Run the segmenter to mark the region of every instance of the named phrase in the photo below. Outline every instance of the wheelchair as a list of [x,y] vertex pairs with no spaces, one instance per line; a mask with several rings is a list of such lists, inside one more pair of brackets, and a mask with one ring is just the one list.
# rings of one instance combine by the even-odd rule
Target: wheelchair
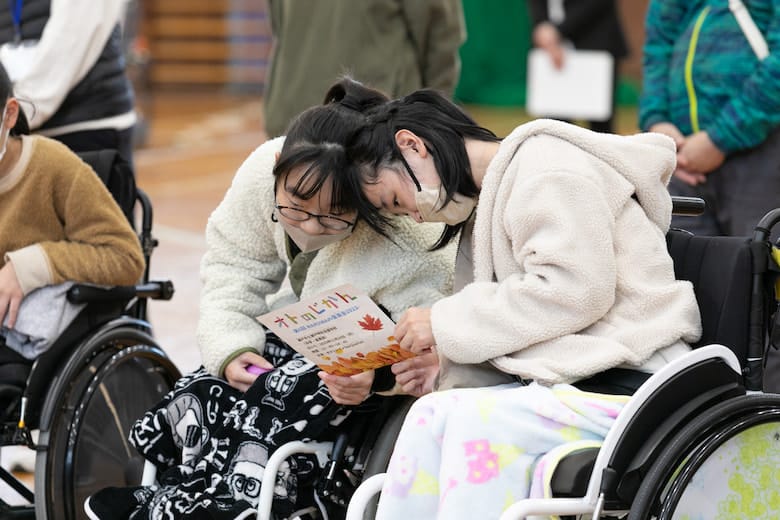
[[[778,311],[778,251],[770,241],[771,230],[780,222],[780,208],[769,212],[757,225],[752,237],[703,237],[672,229],[667,235],[667,247],[673,259],[676,278],[692,281],[702,316],[703,336],[689,353],[655,373],[633,394],[600,446],[572,443],[561,448],[561,457],[546,476],[544,497],[520,500],[504,510],[500,520],[534,517],[557,518],[626,518],[630,520],[685,518],[780,518],[780,477],[777,468],[780,461],[780,395],[762,391],[763,370],[767,351],[780,345],[780,315]],[[346,520],[360,520],[373,517],[370,507],[385,480],[382,473],[366,479],[354,492],[347,509]],[[696,214],[698,202],[690,199],[675,201],[675,213]]]
[[[0,499],[0,519],[72,520],[86,518],[82,506],[86,497],[106,486],[139,485],[144,462],[130,447],[126,439],[131,423],[166,394],[180,376],[179,371],[154,339],[151,326],[146,319],[147,299],[170,300],[174,290],[171,281],[149,281],[149,261],[157,242],[152,236],[152,207],[148,196],[136,186],[129,165],[113,150],[78,153],[100,176],[138,233],[146,262],[144,274],[137,285],[106,288],[80,284],[72,285],[67,296],[71,302],[86,304],[73,321],[43,354],[32,362],[22,358],[0,366],[0,446],[26,446],[35,451],[34,493],[5,469],[0,468],[0,478],[30,504],[12,506]],[[139,223],[134,222],[139,207]],[[33,435],[34,429],[38,431],[37,441]]]

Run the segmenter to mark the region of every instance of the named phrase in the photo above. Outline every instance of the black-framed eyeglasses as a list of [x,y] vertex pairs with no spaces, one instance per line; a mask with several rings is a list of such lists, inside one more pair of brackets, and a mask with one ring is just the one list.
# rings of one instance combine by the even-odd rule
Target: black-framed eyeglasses
[[316,218],[320,224],[325,228],[333,230],[345,230],[352,226],[357,222],[352,222],[336,217],[329,215],[322,215],[314,214],[304,210],[297,208],[275,204],[275,207],[279,212],[284,217],[294,221],[301,222],[305,221],[311,218]]

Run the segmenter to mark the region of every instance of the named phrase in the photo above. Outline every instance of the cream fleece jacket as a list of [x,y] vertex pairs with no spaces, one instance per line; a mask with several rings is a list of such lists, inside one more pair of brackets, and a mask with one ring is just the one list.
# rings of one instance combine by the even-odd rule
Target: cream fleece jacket
[[[291,301],[294,295],[282,286],[289,268],[285,234],[281,225],[271,220],[274,201],[274,179],[272,173],[276,153],[281,150],[284,138],[276,138],[258,147],[240,167],[224,199],[210,217],[206,229],[207,251],[201,263],[202,290],[197,335],[204,366],[213,374],[220,375],[226,363],[240,350],[249,349],[262,353],[265,342],[264,330],[256,317]],[[427,252],[441,232],[440,224],[419,225],[408,219],[398,219],[396,231],[392,234],[395,244],[359,222],[350,237],[320,250],[309,267],[300,297],[313,295],[344,283],[351,283],[363,290],[387,309],[396,320],[409,306],[428,306],[451,291],[456,249],[454,245],[437,252]]]
[[474,230],[474,282],[432,306],[432,327],[440,353],[456,363],[469,364],[489,361],[502,371],[546,383],[573,382],[618,365],[641,366],[655,354],[667,359],[687,350],[685,343],[699,339],[701,330],[699,313],[691,283],[675,280],[672,261],[666,250],[665,237],[671,219],[671,201],[666,186],[675,166],[675,146],[671,139],[657,133],[626,136],[599,134],[570,124],[540,119],[516,128],[502,143],[487,172],[481,189]]

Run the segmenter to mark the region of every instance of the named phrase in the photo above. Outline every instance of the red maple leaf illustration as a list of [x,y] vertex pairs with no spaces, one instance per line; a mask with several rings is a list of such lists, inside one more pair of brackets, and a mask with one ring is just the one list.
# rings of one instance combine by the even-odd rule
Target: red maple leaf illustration
[[383,329],[382,321],[368,314],[363,317],[362,321],[358,321],[359,326],[365,330],[375,331]]

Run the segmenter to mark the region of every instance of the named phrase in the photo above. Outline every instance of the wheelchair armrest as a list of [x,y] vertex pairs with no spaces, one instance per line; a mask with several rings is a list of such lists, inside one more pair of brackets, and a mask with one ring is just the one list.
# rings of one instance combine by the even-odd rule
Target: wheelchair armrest
[[67,297],[68,301],[75,304],[97,302],[113,302],[125,300],[129,300],[135,296],[135,286],[122,286],[104,287],[86,284],[75,284],[68,290]]
[[74,284],[68,291],[67,295],[68,301],[75,304],[82,303],[92,303],[109,302],[128,301],[134,297],[164,300],[170,300],[174,293],[174,288],[171,281],[166,280],[164,281],[152,281],[141,284],[128,286],[119,286],[105,287],[87,284]]

